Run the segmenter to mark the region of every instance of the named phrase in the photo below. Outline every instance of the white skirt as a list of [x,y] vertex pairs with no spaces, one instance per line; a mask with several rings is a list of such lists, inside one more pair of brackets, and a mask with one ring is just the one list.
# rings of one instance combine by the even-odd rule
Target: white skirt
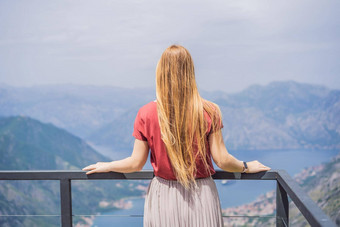
[[197,186],[187,191],[178,181],[172,180],[167,180],[157,176],[155,176],[151,181],[148,188],[145,200],[144,211],[144,220],[143,218],[144,227],[189,227],[193,226],[198,227],[223,227],[223,221],[219,197],[215,182],[211,177],[196,179]]

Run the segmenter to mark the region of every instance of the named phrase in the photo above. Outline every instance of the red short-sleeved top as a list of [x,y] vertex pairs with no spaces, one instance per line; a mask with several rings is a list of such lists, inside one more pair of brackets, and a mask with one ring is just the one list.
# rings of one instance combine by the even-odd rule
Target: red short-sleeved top
[[[164,143],[161,138],[161,133],[158,119],[157,110],[157,102],[153,101],[145,105],[140,108],[135,119],[133,135],[136,139],[147,141],[151,152],[150,158],[151,164],[154,170],[155,175],[165,179],[172,180],[176,180],[170,161],[166,151],[166,147]],[[207,140],[207,161],[209,168],[210,173],[205,170],[203,160],[196,160],[197,172],[195,178],[201,178],[208,177],[215,173],[211,158],[210,147],[209,149],[208,138]],[[208,136],[211,130],[211,119],[208,114],[204,110],[204,115],[208,123],[208,129],[206,135]],[[223,128],[223,124],[221,120],[220,128]]]

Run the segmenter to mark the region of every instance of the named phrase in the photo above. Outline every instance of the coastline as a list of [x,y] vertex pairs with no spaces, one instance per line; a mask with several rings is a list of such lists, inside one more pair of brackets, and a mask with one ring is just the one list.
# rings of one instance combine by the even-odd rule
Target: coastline
[[[124,197],[118,200],[112,201],[114,202],[101,201],[99,204],[100,207],[100,203],[104,203],[117,204],[113,206],[115,207],[108,208],[107,210],[103,210],[99,212],[94,215],[85,215],[79,218],[82,220],[78,222],[75,225],[75,227],[89,227],[93,226],[93,225],[95,218],[102,215],[102,213],[111,212],[121,210],[125,210],[132,209],[134,205],[132,200],[136,199],[145,198],[145,194],[144,194],[140,196],[130,196]],[[86,223],[81,223],[82,221]]]

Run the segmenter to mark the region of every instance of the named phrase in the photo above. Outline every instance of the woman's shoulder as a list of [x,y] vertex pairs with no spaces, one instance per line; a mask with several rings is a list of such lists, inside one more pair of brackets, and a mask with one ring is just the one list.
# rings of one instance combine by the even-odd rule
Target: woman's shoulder
[[154,107],[157,107],[157,103],[156,100],[152,100],[154,101],[151,101],[147,103],[140,107],[140,110],[145,110],[154,109]]
[[151,114],[153,115],[157,109],[157,103],[154,101],[150,101],[149,103],[145,104],[142,106],[140,108],[138,112],[139,115],[145,117]]

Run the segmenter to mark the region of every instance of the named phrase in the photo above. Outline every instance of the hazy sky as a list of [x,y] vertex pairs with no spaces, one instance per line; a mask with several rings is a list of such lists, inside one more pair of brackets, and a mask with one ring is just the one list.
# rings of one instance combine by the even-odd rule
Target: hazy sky
[[292,0],[278,1],[243,1],[239,0],[231,1],[226,0],[212,1],[202,0],[186,1],[145,0],[112,1],[96,0],[48,1],[44,0],[34,1],[0,0],[0,83],[19,86],[62,83],[122,86],[127,87],[154,86],[155,69],[158,59],[165,48],[174,43],[185,46],[191,53],[195,62],[197,79],[199,88],[207,90],[223,90],[229,92],[239,91],[252,84],[266,84],[272,81],[283,80],[292,80],[325,85],[332,88],[340,88],[340,1],[315,0],[301,1]]

